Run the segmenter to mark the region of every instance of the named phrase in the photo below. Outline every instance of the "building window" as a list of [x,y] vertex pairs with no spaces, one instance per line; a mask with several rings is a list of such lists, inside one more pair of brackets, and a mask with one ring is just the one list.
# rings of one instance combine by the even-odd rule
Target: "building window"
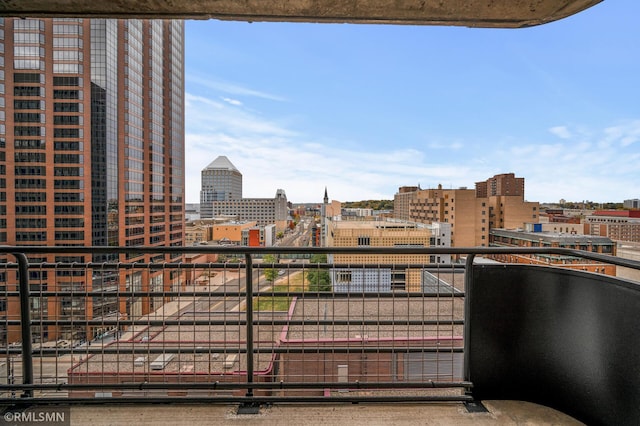
[[351,271],[340,271],[336,273],[336,282],[339,283],[345,283],[347,284],[351,283],[352,279],[352,275]]
[[370,237],[366,236],[362,236],[358,237],[358,246],[370,246]]

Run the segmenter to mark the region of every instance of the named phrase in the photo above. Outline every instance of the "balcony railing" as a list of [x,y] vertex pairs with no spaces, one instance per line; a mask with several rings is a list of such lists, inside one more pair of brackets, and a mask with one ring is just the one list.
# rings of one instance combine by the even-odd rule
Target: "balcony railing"
[[[6,262],[0,265],[1,348],[0,352],[0,404],[182,402],[232,402],[251,407],[263,403],[302,402],[452,401],[476,405],[483,399],[521,399],[539,403],[561,410],[587,423],[636,424],[640,421],[640,387],[636,385],[640,372],[640,284],[576,268],[575,262],[566,267],[479,262],[480,256],[529,255],[570,256],[584,260],[584,269],[605,271],[597,266],[607,264],[640,270],[639,262],[584,251],[550,248],[264,248],[202,246],[185,248],[1,247]],[[380,257],[385,263],[313,263],[308,258],[315,255]],[[154,262],[90,262],[92,255],[118,255],[123,260],[131,253]],[[446,264],[414,262],[417,256],[427,259],[446,254],[462,261]],[[84,258],[88,261],[69,263],[50,261],[57,256]],[[100,285],[100,276],[108,277],[108,286]]]

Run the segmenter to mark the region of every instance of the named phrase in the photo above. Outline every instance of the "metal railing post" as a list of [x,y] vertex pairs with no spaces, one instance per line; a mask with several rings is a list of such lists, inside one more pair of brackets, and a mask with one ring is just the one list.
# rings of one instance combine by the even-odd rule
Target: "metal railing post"
[[470,347],[469,347],[471,328],[472,325],[470,320],[471,300],[471,296],[473,289],[473,265],[475,254],[469,254],[466,259],[465,266],[465,270],[464,289],[465,293],[464,302],[464,329],[463,333],[464,357],[463,377],[465,381],[471,381],[471,374],[469,366]]
[[[22,351],[22,364],[23,384],[30,385],[34,384],[33,370],[32,347],[31,322],[29,294],[30,293],[29,282],[28,259],[24,253],[12,253],[18,262],[19,282],[20,313],[21,319]],[[33,397],[33,389],[28,389],[23,391],[22,397]]]
[[251,254],[247,253],[245,254],[246,268],[246,272],[245,276],[246,282],[246,326],[247,364],[246,368],[247,374],[247,381],[248,387],[246,397],[253,397],[253,388],[252,386],[254,378],[254,373],[253,356],[254,356],[253,335],[253,270]]

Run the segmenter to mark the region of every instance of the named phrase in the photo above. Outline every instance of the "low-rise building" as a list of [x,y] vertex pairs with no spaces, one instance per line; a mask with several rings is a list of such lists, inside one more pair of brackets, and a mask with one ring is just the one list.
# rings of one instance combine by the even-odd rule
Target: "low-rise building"
[[[611,255],[616,255],[616,243],[609,238],[586,235],[555,232],[529,231],[522,229],[492,229],[490,233],[490,244],[494,247],[530,247],[553,248],[564,248]],[[601,273],[616,276],[616,266],[588,260],[575,256],[548,254],[537,254],[531,255],[517,254],[489,255],[492,259],[507,263],[517,263],[550,265]]]
[[212,202],[213,216],[216,217],[223,215],[235,215],[239,221],[255,221],[257,225],[262,226],[271,224],[275,224],[277,230],[282,231],[286,229],[288,223],[289,213],[287,198],[284,189],[278,189],[274,198],[248,198],[230,199]]
[[605,236],[617,241],[633,242],[637,243],[640,242],[640,210],[598,210],[585,218],[584,229],[585,234],[597,236]]
[[275,225],[271,224],[272,225],[260,226],[253,226],[242,230],[242,245],[254,247],[269,247],[273,246],[276,240],[276,232]]
[[[429,285],[430,278],[423,269],[407,268],[400,270],[383,267],[379,265],[400,264],[451,264],[450,254],[442,255],[410,254],[397,255],[393,254],[360,254],[333,254],[328,258],[329,263],[344,264],[358,264],[371,265],[371,268],[337,268],[332,271],[333,290],[337,292],[387,292],[395,290],[425,292],[425,288]],[[449,224],[443,223],[426,224],[396,220],[386,220],[384,221],[328,221],[327,246],[332,247],[444,247],[451,247],[451,228]]]
[[219,243],[241,245],[243,245],[243,232],[256,226],[256,221],[230,221],[222,223],[213,226],[213,241]]

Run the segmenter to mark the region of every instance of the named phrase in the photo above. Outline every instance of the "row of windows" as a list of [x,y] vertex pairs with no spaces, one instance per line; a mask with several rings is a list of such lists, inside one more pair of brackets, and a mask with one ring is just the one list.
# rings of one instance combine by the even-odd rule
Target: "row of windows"
[[53,91],[53,95],[54,99],[81,99],[82,97],[82,91],[78,90],[64,89],[56,89]]
[[55,167],[54,171],[54,175],[57,176],[83,176],[83,168],[81,167]]
[[83,129],[71,128],[72,129],[66,128],[54,128],[54,137],[57,138],[82,138],[83,136]]
[[16,163],[20,163],[25,162],[34,163],[32,162],[42,163],[46,162],[46,156],[44,153],[34,152],[16,152],[14,155],[14,159]]
[[14,100],[14,109],[18,110],[23,109],[44,109],[44,101],[38,100]]
[[54,102],[54,112],[82,112],[82,104],[78,103],[60,103],[56,102],[55,104]]
[[46,192],[15,192],[15,202],[46,202]]
[[14,96],[44,96],[44,87],[34,86],[14,86]]
[[46,168],[43,166],[16,166],[14,169],[16,176],[46,176]]
[[14,57],[45,57],[45,50],[43,47],[33,46],[14,46]]
[[44,136],[44,128],[37,126],[14,126],[14,136]]
[[82,164],[84,160],[84,156],[81,154],[54,154],[54,164]]
[[40,83],[44,84],[44,74],[36,73],[14,73],[13,79],[14,83]]
[[62,228],[66,227],[73,228],[84,227],[84,219],[82,218],[56,218],[55,221],[55,227],[58,228]]
[[13,39],[14,37],[14,43],[22,43],[26,44],[30,43],[35,44],[39,43],[42,44],[45,42],[44,34],[31,32],[26,33],[18,32],[14,32]]
[[81,142],[54,142],[54,150],[67,151],[82,151],[83,149],[83,143]]
[[44,61],[37,59],[14,59],[14,69],[27,70],[43,70],[44,72],[45,66]]
[[56,179],[54,182],[54,189],[83,189],[84,187],[84,181],[80,180],[60,180]]
[[35,241],[47,241],[47,236],[46,232],[38,231],[34,232],[16,232],[16,241],[20,242]]
[[83,40],[76,37],[54,37],[53,44],[54,47],[71,48],[83,48]]
[[14,29],[19,30],[37,30],[44,31],[44,21],[36,19],[21,19],[17,20],[14,20]]
[[46,188],[46,179],[15,179],[14,184],[15,184],[15,188],[20,189],[42,189]]
[[83,27],[78,25],[54,25],[53,28],[53,33],[56,34],[63,34],[82,35],[83,31]]
[[64,192],[62,193],[54,193],[54,201],[57,202],[80,202],[84,201],[84,194],[82,193],[72,192],[74,193],[68,193]]
[[78,77],[56,76],[53,77],[53,82],[54,86],[81,86],[82,84],[82,79]]
[[83,57],[82,52],[76,49],[72,50],[53,50],[53,60],[72,61],[82,61]]
[[59,125],[79,125],[83,124],[83,123],[80,116],[60,116],[56,115],[55,117],[54,115],[54,124]]
[[45,205],[15,205],[15,213],[25,215],[46,215],[47,210]]
[[44,114],[36,113],[14,113],[14,121],[18,123],[29,123],[27,122],[35,123],[39,123],[44,122]]
[[45,147],[45,142],[44,140],[32,139],[27,139],[23,140],[15,140],[14,143],[14,147],[17,149],[44,149]]
[[47,218],[19,218],[15,220],[15,227],[20,229],[27,228],[47,228]]

